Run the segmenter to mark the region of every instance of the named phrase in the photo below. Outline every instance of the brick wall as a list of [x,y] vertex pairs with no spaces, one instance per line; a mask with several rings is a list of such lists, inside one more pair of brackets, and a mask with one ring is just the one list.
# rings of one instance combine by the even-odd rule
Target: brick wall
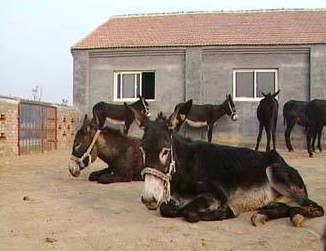
[[[18,131],[19,127],[18,123],[18,119],[19,99],[3,98],[0,97],[0,156],[15,156],[19,155],[18,140]],[[54,105],[57,109],[57,149],[71,149],[73,142],[76,130],[79,125],[79,112],[76,108],[72,107],[67,107]]]
[[18,155],[18,106],[19,102],[15,100],[5,99],[0,99],[0,156],[5,156]]
[[78,110],[72,107],[58,107],[57,112],[57,138],[58,142],[57,145],[57,149],[71,149],[76,131],[78,128],[79,114]]

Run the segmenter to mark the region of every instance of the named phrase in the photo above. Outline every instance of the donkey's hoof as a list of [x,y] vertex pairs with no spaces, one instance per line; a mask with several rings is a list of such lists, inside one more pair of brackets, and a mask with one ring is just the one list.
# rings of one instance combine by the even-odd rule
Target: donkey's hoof
[[305,219],[302,215],[298,214],[295,215],[295,216],[291,218],[291,220],[292,224],[296,227],[302,227],[305,223],[306,220]]
[[265,224],[267,220],[267,216],[262,214],[256,213],[251,217],[252,224],[255,226],[261,226]]
[[89,175],[88,180],[91,181],[97,181],[100,177],[99,173],[97,172],[93,172]]

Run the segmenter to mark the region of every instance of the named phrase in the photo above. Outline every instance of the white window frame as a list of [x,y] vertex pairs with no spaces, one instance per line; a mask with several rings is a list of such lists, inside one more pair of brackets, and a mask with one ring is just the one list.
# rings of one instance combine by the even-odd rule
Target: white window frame
[[[274,87],[274,91],[275,93],[278,89],[278,70],[276,69],[235,69],[237,70],[233,70],[233,100],[236,101],[259,101],[263,99],[263,97],[257,97],[257,73],[262,72],[271,72],[275,73],[275,80]],[[237,97],[236,94],[236,73],[241,73],[243,72],[249,72],[254,73],[254,97]]]
[[[138,71],[116,71],[118,72],[114,72],[114,101],[126,101],[128,102],[135,101],[138,99],[137,94],[137,74],[141,75],[140,76],[139,80],[140,80],[139,86],[141,91],[142,85],[141,87],[142,79],[142,72]],[[134,89],[135,89],[134,98],[118,98],[117,92],[118,90],[118,76],[120,73],[120,83],[122,83],[122,81],[123,75],[132,74],[134,74],[135,81],[136,85]],[[122,97],[122,86],[120,86],[120,97]]]
[[[143,96],[142,91],[142,73],[151,72],[153,72],[156,78],[156,76],[155,71],[148,70],[144,71],[115,71],[114,74],[114,93],[113,98],[114,96],[114,101],[119,102],[125,101],[128,102],[138,101],[137,90],[137,74],[139,74],[139,79],[140,83],[138,85],[140,89],[139,92],[139,94]],[[122,76],[125,74],[134,74],[135,76],[135,83],[136,83],[134,96],[136,97],[134,98],[118,98],[117,94],[118,86],[118,74],[120,74],[120,83],[122,83]],[[156,97],[156,93],[154,91],[154,99],[146,99],[146,101],[155,101]],[[120,86],[120,97],[122,97],[122,89]]]

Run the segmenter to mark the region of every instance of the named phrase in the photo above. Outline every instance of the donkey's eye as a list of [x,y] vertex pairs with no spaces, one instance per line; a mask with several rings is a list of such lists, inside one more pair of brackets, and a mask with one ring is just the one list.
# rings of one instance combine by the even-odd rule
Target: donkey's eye
[[160,161],[162,164],[166,164],[168,159],[168,155],[170,152],[170,148],[164,148],[160,151],[159,156]]
[[170,150],[169,148],[163,148],[162,152],[162,156],[164,156],[168,154],[169,154]]
[[75,143],[74,148],[77,149],[81,146],[81,143]]

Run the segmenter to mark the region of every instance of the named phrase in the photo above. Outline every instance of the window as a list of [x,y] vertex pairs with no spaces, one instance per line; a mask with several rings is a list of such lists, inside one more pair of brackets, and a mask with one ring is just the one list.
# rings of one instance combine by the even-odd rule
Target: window
[[261,93],[263,92],[267,94],[267,93],[271,92],[272,93],[276,91],[278,87],[277,84],[277,70],[257,70],[250,69],[246,70],[233,70],[233,94],[234,100],[239,101],[252,101],[256,100],[259,101],[263,97]]
[[144,96],[147,100],[155,100],[155,72],[151,71],[145,72],[136,71],[134,72],[114,72],[114,100],[132,101],[137,99],[138,95]]

